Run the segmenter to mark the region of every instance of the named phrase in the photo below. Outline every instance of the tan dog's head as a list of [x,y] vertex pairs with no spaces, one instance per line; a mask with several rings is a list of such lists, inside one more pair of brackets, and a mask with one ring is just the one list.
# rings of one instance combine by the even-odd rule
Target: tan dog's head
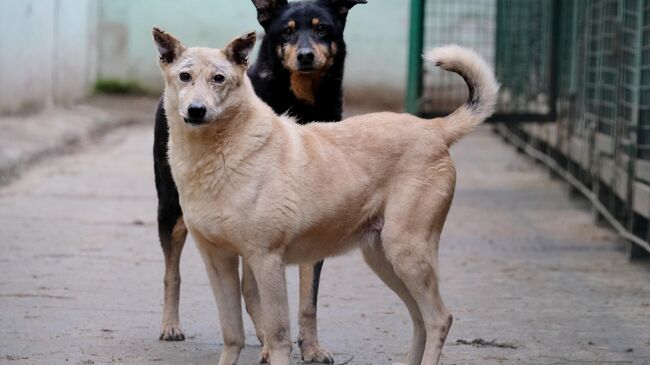
[[249,55],[256,41],[256,35],[253,31],[235,39],[228,44],[223,50],[199,47],[186,48],[173,36],[155,27],[153,33],[154,40],[160,55],[159,63],[165,80],[165,97],[167,101],[167,114],[178,113],[187,124],[195,126],[205,125],[226,117],[238,107],[246,96],[241,94],[244,89],[239,86],[245,81]]

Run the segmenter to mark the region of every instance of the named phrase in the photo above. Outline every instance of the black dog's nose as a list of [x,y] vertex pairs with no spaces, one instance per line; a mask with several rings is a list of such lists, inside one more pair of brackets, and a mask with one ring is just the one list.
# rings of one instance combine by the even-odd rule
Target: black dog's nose
[[188,108],[188,117],[193,120],[201,120],[205,117],[206,113],[206,108],[203,104],[195,103],[191,103]]
[[314,60],[314,54],[310,48],[301,48],[303,49],[299,49],[297,53],[297,57],[298,61],[302,64],[311,64]]

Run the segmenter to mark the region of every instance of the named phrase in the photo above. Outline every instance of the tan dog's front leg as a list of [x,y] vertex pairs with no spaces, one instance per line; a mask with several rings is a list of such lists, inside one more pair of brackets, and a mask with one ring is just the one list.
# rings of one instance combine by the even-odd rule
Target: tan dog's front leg
[[261,302],[263,322],[264,339],[270,351],[269,361],[273,365],[290,365],[291,341],[287,292],[285,276],[285,268],[280,255],[267,253],[249,258],[248,261],[253,272],[258,286]]
[[321,271],[323,264],[323,260],[313,265],[300,265],[299,269],[300,279],[300,291],[299,295],[300,299],[299,310],[299,330],[298,343],[300,347],[301,355],[304,362],[310,362],[327,363],[332,364],[334,361],[332,354],[320,345],[317,332],[317,301],[319,281]]
[[264,339],[262,310],[258,287],[252,270],[246,261],[243,259],[242,278],[242,292],[246,308],[247,311],[252,320],[258,339],[263,346],[263,348],[260,354],[259,363],[262,364],[268,363],[269,357],[269,347],[267,343]]
[[224,347],[218,365],[236,365],[241,351],[244,346],[245,339],[242,315],[239,273],[239,257],[215,246],[204,240],[198,234],[192,234],[202,255],[209,279],[218,308],[224,343]]

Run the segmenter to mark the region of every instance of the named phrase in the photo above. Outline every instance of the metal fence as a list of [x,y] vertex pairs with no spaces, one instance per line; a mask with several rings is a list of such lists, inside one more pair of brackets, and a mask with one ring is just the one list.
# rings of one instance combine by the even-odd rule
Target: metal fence
[[413,0],[411,4],[411,32],[409,72],[409,84],[407,90],[406,108],[409,112],[423,114],[445,114],[452,110],[466,99],[467,89],[462,80],[438,69],[432,65],[422,63],[421,56],[424,50],[443,45],[453,43],[473,48],[489,61],[493,63],[495,48],[496,4],[498,0],[466,0],[444,1]]
[[592,202],[596,218],[608,220],[630,243],[630,256],[646,255],[650,248],[650,79],[650,0],[470,0],[453,2],[442,0],[412,0],[412,37],[411,46],[407,110],[422,115],[444,114],[462,102],[464,97],[461,80],[453,81],[443,78],[428,66],[415,62],[424,49],[446,43],[457,43],[475,48],[495,64],[498,79],[502,84],[498,112],[492,120],[498,122],[496,129],[513,143],[547,164]]

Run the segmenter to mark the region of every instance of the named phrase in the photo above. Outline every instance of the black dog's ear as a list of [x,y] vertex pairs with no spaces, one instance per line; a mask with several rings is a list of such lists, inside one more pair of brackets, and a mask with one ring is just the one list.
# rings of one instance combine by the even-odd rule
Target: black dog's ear
[[153,28],[152,32],[155,43],[160,55],[160,60],[161,64],[171,64],[181,55],[185,48],[177,39],[170,34],[158,28]]
[[367,0],[320,0],[334,10],[336,14],[344,19],[346,19],[349,10],[353,8],[355,5],[362,4],[367,4]]
[[253,3],[257,10],[257,18],[259,23],[266,29],[269,27],[270,21],[276,13],[277,9],[281,7],[288,4],[288,0],[252,0]]
[[235,39],[228,44],[224,50],[224,52],[228,60],[234,64],[246,67],[248,66],[249,56],[255,44],[256,40],[256,32],[249,32]]

